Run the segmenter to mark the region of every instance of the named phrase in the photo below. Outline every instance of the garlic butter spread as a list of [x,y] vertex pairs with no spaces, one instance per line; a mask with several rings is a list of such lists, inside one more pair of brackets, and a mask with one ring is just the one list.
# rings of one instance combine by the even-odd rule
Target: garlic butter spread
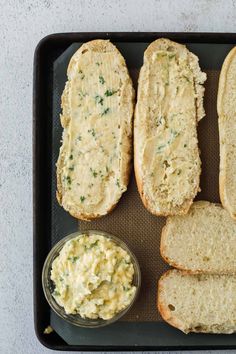
[[92,319],[101,318],[105,320],[111,319],[114,315],[128,306],[131,302],[136,292],[136,287],[132,283],[134,272],[134,268],[128,253],[108,238],[100,235],[88,235],[84,234],[66,242],[59,255],[52,263],[51,278],[55,285],[55,289],[53,295],[58,304],[64,308],[67,314],[78,314],[82,317]]
[[133,102],[132,104],[133,92],[131,81],[123,58],[115,47],[107,41],[98,41],[108,43],[109,48],[107,52],[91,50],[89,43],[81,47],[72,58],[68,70],[68,78],[62,98],[63,113],[61,117],[61,121],[64,128],[63,141],[57,166],[59,199],[64,208],[73,214],[87,218],[104,215],[114,206],[127,188],[131,146]]
[[[139,161],[142,177],[144,193],[150,204],[150,208],[157,209],[162,212],[167,213],[175,207],[180,207],[185,201],[194,197],[198,189],[201,162],[199,156],[197,136],[197,98],[195,78],[195,73],[191,65],[189,53],[186,49],[182,53],[171,46],[171,50],[158,50],[153,52],[142,68],[139,81],[140,88],[137,107],[137,133]],[[194,62],[198,69],[200,73],[199,64]],[[205,74],[201,73],[205,79]]]

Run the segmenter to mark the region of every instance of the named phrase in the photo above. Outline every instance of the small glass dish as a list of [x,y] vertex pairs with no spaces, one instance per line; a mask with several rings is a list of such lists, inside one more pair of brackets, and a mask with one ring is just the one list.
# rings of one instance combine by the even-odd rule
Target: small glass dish
[[[47,257],[44,264],[42,272],[42,284],[44,293],[47,300],[51,308],[62,318],[68,322],[74,325],[82,327],[91,328],[97,328],[105,326],[115,322],[128,312],[134,303],[138,295],[140,289],[141,283],[141,274],[139,265],[136,257],[135,256],[125,243],[115,236],[111,234],[102,231],[92,230],[85,230],[87,231],[73,233],[65,237],[61,240],[52,248]],[[134,296],[130,304],[124,309],[116,314],[115,316],[108,320],[104,320],[100,318],[96,319],[83,318],[78,314],[66,314],[63,307],[58,304],[52,295],[54,290],[55,286],[52,280],[50,279],[51,273],[52,264],[54,260],[59,254],[66,242],[74,238],[85,234],[89,235],[94,234],[100,235],[110,239],[117,245],[124,249],[130,256],[134,269],[134,274],[133,278],[132,285],[136,286],[136,291]]]

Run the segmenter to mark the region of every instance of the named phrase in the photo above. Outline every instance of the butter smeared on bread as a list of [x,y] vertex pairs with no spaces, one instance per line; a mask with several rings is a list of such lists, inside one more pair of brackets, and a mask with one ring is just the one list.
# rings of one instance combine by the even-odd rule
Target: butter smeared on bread
[[220,171],[219,180],[221,201],[223,205],[229,212],[233,218],[236,218],[236,166],[235,162],[236,156],[236,47],[234,47],[227,56],[222,67],[220,76],[217,101],[217,108],[219,119],[218,121],[219,125],[220,151]]
[[228,212],[220,205],[202,201],[193,203],[187,215],[169,217],[165,226],[162,231],[160,248],[161,254],[166,262],[175,267],[193,272],[218,273],[232,273],[236,274],[236,222],[230,216]]
[[231,275],[191,275],[184,271],[170,270],[161,277],[158,284],[158,301],[157,303],[159,311],[164,320],[173,326],[179,329],[185,333],[194,332],[217,333],[223,333],[228,334],[236,332],[236,277]]
[[144,55],[144,63],[139,74],[138,97],[135,111],[134,134],[134,154],[135,174],[140,195],[145,206],[151,213],[158,215],[173,215],[186,213],[199,189],[200,164],[197,135],[197,122],[204,116],[203,101],[204,89],[202,85],[206,79],[205,73],[201,72],[198,62],[198,58],[184,46],[166,39],[158,39],[149,45]]
[[67,71],[68,79],[62,97],[62,108],[61,123],[64,129],[62,143],[57,164],[57,197],[60,204],[72,215],[80,219],[89,220],[107,214],[116,204],[127,187],[130,169],[132,128],[133,102],[134,93],[132,85],[124,59],[114,45],[107,40],[95,40],[82,45],[71,58]]

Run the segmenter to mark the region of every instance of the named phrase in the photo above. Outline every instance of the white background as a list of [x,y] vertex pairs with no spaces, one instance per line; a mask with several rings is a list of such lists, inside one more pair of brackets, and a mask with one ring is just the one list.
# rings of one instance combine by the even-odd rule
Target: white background
[[1,205],[0,220],[0,354],[20,354],[49,353],[36,339],[33,328],[32,281],[32,70],[34,49],[41,38],[53,32],[106,31],[185,31],[236,32],[236,2],[232,0],[199,0],[195,1],[187,0],[149,0],[112,0],[104,1],[86,0],[82,1],[74,0],[67,1],[53,0],[36,1],[18,0],[0,0],[0,119],[1,123],[0,136],[0,201]]

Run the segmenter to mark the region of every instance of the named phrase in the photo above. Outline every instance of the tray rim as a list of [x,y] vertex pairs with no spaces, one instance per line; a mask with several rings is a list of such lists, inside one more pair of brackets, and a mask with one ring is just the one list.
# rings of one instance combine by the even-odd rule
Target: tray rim
[[33,63],[33,108],[32,112],[33,116],[32,134],[33,156],[33,296],[34,328],[36,336],[42,345],[52,350],[66,351],[155,351],[159,350],[166,351],[182,350],[180,351],[195,350],[211,350],[236,349],[236,345],[223,345],[167,346],[112,346],[77,345],[61,344],[52,344],[47,341],[45,336],[39,330],[38,326],[37,295],[39,288],[36,280],[37,270],[37,240],[40,235],[39,225],[40,221],[40,195],[39,191],[40,181],[40,148],[41,143],[38,130],[40,117],[40,104],[38,100],[38,92],[41,81],[39,71],[42,65],[41,60],[41,52],[48,46],[50,46],[59,41],[63,44],[71,44],[77,41],[87,41],[98,38],[107,39],[116,42],[149,42],[161,37],[166,37],[180,42],[202,43],[231,44],[236,43],[236,33],[210,32],[68,32],[64,33],[53,33],[46,36],[40,40],[35,49]]

